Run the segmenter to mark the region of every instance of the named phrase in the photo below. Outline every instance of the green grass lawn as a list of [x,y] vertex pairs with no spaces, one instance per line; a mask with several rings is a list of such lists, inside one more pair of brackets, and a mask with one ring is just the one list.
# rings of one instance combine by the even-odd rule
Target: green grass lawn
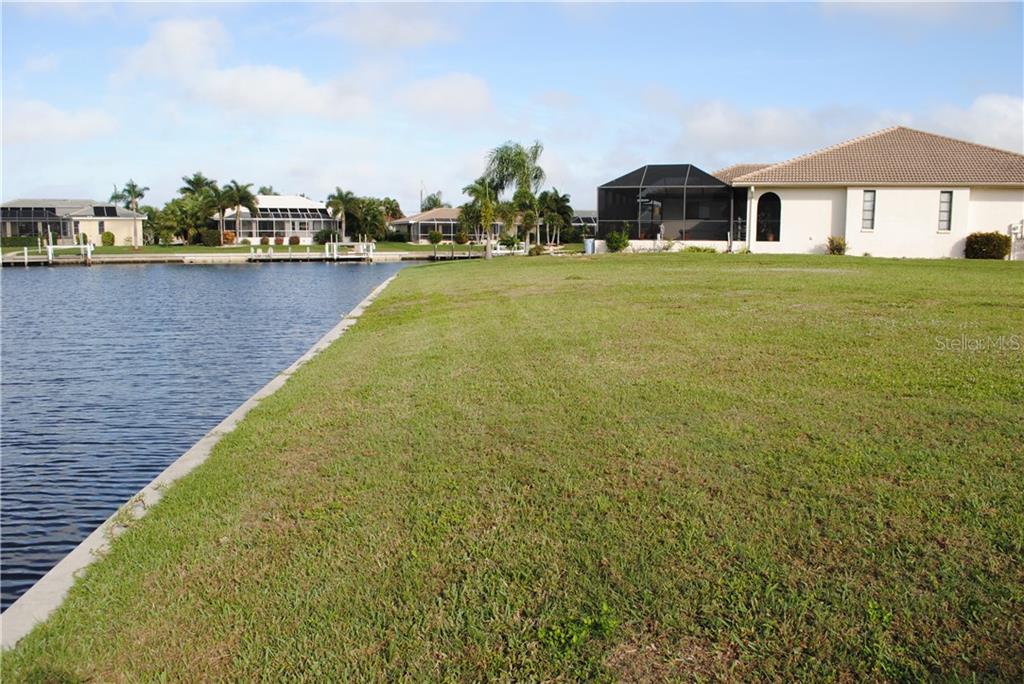
[[3,658],[4,679],[179,680],[513,680],[1022,680],[1024,667],[1024,267],[1015,263],[736,255],[667,254],[564,259],[545,257],[435,264],[405,269],[355,326],[254,411],[196,472],[169,490],[162,503],[116,541],[109,556],[92,567],[54,617]]

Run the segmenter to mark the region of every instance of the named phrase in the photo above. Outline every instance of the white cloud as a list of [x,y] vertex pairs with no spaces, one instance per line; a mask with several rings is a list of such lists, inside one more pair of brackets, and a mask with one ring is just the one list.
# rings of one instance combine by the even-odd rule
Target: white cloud
[[42,73],[51,72],[55,70],[59,64],[59,59],[55,54],[49,53],[40,55],[32,56],[25,60],[23,68],[27,73]]
[[965,107],[947,104],[916,113],[893,111],[872,111],[864,108],[835,106],[815,109],[796,107],[768,107],[745,109],[727,101],[713,100],[676,104],[674,108],[679,122],[678,139],[672,150],[679,157],[709,167],[742,161],[763,162],[779,161],[894,125],[902,125],[1020,152],[1024,146],[1024,99],[1006,94],[991,94],[978,97]]
[[340,78],[330,82],[314,83],[300,71],[269,65],[243,65],[228,67],[220,65],[221,47],[227,43],[226,32],[217,20],[174,19],[158,23],[146,43],[130,51],[124,62],[125,66],[114,75],[115,82],[154,76],[175,85],[191,99],[210,106],[253,114],[280,116],[299,114],[328,118],[341,118],[368,112],[371,106],[370,99],[351,83]]
[[495,110],[488,84],[481,78],[472,74],[460,73],[450,73],[439,76],[415,81],[396,97],[399,104],[418,114],[442,117],[448,120],[463,122],[489,115]]
[[315,32],[334,34],[365,47],[392,50],[399,48],[417,47],[453,39],[455,34],[450,25],[439,20],[436,15],[436,6],[429,8],[433,15],[428,15],[423,8],[409,5],[366,5],[346,9],[312,27]]
[[95,109],[61,110],[46,102],[37,100],[11,101],[4,106],[3,127],[3,143],[21,143],[43,141],[49,142],[62,141],[80,141],[113,132],[117,127],[117,120],[105,113]]
[[1001,94],[988,94],[977,97],[966,109],[953,106],[940,107],[923,118],[921,126],[927,130],[977,142],[1024,154],[1024,98]]

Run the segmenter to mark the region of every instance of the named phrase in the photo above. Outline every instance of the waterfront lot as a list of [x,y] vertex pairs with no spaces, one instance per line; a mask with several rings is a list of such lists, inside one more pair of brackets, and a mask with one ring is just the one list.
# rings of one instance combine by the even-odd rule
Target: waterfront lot
[[435,264],[405,270],[351,330],[254,411],[199,470],[170,490],[161,504],[117,540],[110,555],[90,569],[58,613],[3,660],[5,680],[93,678],[100,681],[170,679],[512,679],[957,679],[1019,680],[1024,674],[1024,419],[1024,271],[1018,263],[661,253],[643,256],[546,257]]

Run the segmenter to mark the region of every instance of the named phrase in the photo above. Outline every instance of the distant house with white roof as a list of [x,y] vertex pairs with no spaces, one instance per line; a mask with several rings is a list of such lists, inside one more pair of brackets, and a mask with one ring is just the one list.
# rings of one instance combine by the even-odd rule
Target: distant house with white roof
[[[246,239],[257,245],[265,236],[272,245],[279,236],[285,244],[293,236],[298,236],[300,244],[311,244],[316,233],[325,229],[340,231],[340,222],[332,217],[323,202],[315,201],[300,195],[256,195],[257,212],[254,217],[249,210],[243,207],[240,216],[240,227],[235,241]],[[225,230],[236,231],[236,217],[235,208],[225,210]],[[214,216],[214,222],[219,218],[219,214]]]

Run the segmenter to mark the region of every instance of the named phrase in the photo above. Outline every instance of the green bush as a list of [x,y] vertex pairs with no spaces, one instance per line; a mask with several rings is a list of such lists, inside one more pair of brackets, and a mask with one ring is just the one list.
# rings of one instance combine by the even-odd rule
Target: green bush
[[115,237],[113,233],[108,231],[104,231],[101,235],[101,244],[105,247],[109,247],[114,246],[115,242]]
[[77,237],[77,244],[83,245],[88,244],[89,239],[87,234],[83,232],[80,232]]
[[618,252],[628,247],[629,243],[628,232],[624,227],[621,231],[610,231],[606,238],[606,246],[609,252]]
[[690,245],[683,248],[681,251],[687,253],[717,253],[716,249],[712,247],[698,246],[694,245]]
[[439,231],[435,230],[429,232],[428,236],[428,240],[431,244],[436,245],[441,243],[443,239],[443,234]]
[[203,229],[200,233],[201,244],[208,247],[220,246],[220,232],[216,229]]
[[506,233],[501,235],[498,241],[500,245],[508,249],[512,250],[517,248],[519,244],[519,238],[515,235],[510,233]]
[[240,244],[245,246],[249,246],[251,245],[251,241],[247,238],[243,238],[240,242]]
[[37,247],[39,243],[39,238],[36,236],[25,236],[23,237],[5,237],[0,240],[0,244],[3,247]]
[[545,253],[544,247],[538,244],[534,244],[529,250],[528,255],[531,256],[539,256]]
[[291,235],[288,240],[288,244],[291,245],[299,245],[300,243],[300,239],[298,235]]
[[827,253],[830,255],[845,255],[847,248],[847,243],[844,237],[834,237],[830,236],[827,241]]
[[464,230],[459,230],[454,237],[454,241],[456,244],[463,245],[469,242],[469,237],[468,233]]
[[314,233],[314,241],[318,244],[326,244],[333,241],[337,236],[337,232],[332,228],[324,228]]
[[385,241],[392,242],[408,242],[408,236],[405,232],[394,230],[387,230],[385,237]]
[[969,259],[1004,259],[1009,255],[1011,247],[1011,240],[1010,236],[997,232],[977,232],[969,235],[966,239],[964,256]]
[[260,245],[265,246],[269,245],[269,237],[267,236],[262,236],[260,239]]

